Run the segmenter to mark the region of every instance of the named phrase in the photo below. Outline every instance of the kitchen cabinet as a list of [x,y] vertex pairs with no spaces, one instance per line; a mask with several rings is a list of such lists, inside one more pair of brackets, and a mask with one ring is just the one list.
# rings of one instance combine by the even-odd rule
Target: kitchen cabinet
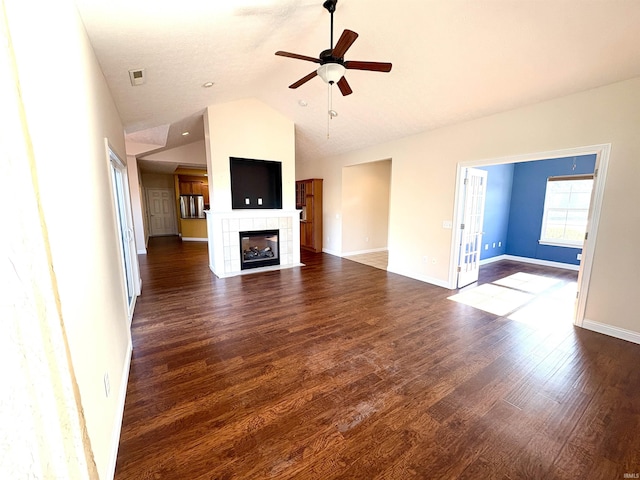
[[179,195],[202,195],[204,199],[204,203],[207,207],[209,204],[209,196],[208,181],[199,179],[193,177],[185,176],[179,176]]
[[323,194],[322,190],[323,184],[323,179],[308,179],[304,180],[296,181],[296,208],[302,210],[300,225],[300,243],[302,248],[318,253],[322,251],[323,228],[322,224],[323,218],[322,206],[323,202]]

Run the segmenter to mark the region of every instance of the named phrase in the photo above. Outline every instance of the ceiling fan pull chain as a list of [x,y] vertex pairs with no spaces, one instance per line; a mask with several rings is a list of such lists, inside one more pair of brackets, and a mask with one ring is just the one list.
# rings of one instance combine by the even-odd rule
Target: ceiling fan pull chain
[[327,121],[327,140],[329,140],[330,136],[330,122],[332,118],[331,114],[332,108],[332,96],[331,83],[327,83],[328,87],[328,100]]

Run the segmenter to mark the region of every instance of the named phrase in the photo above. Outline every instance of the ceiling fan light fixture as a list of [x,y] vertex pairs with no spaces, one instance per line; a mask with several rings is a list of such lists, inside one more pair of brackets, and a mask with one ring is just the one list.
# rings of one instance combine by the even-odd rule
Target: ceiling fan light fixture
[[343,77],[346,70],[344,66],[338,63],[326,63],[317,68],[317,74],[322,78],[325,83],[331,84],[336,83]]

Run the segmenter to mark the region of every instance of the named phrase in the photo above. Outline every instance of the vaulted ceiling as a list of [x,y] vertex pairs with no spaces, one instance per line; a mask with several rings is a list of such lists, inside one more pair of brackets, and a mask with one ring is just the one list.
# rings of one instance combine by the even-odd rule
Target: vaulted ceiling
[[[330,16],[319,0],[75,0],[129,137],[152,146],[173,147],[202,138],[202,113],[208,105],[249,97],[257,98],[292,119],[296,126],[296,155],[299,160],[316,159],[612,83],[640,75],[640,0],[339,0],[335,16],[335,38],[347,27],[360,35],[344,57],[349,60],[389,61],[394,65],[390,74],[349,70],[346,75],[354,93],[344,98],[334,86],[333,107],[339,115],[328,123],[328,87],[318,76],[295,90],[287,86],[316,69],[317,64],[273,55],[278,49],[314,57],[329,47]],[[133,87],[130,82],[128,70],[145,69],[145,84]],[[211,88],[203,87],[204,82],[215,82]]]

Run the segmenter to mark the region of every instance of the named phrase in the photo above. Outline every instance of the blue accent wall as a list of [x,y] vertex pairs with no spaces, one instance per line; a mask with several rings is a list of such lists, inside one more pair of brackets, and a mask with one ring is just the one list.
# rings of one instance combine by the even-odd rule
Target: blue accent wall
[[506,254],[543,260],[573,264],[578,264],[577,255],[583,249],[544,245],[538,243],[542,226],[544,202],[547,178],[553,176],[593,173],[595,168],[595,155],[582,156],[518,163],[514,165],[509,216],[509,224],[506,243]]
[[515,164],[504,164],[478,168],[488,172],[484,215],[482,244],[480,260],[482,260],[505,254],[506,250],[513,177]]

